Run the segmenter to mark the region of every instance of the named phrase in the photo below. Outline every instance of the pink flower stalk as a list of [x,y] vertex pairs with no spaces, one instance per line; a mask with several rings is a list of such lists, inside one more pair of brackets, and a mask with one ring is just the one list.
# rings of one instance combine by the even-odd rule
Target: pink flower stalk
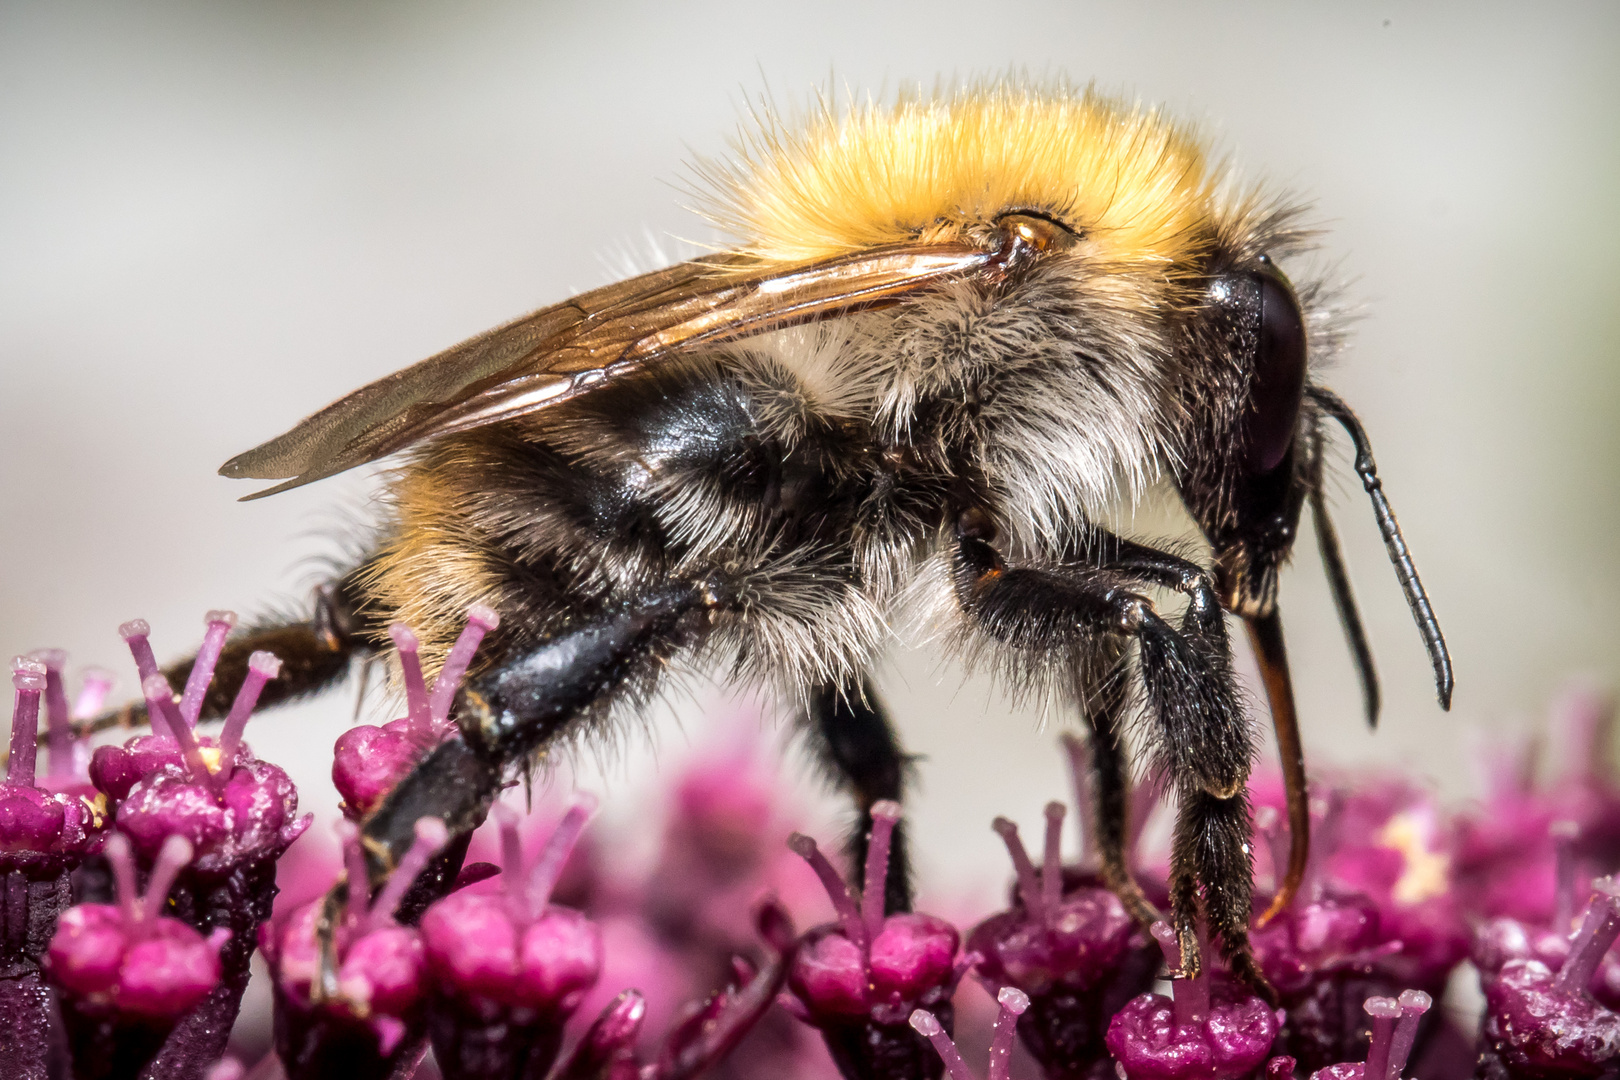
[[[1015,987],[1004,987],[997,992],[998,1012],[989,1057],[988,1080],[1010,1080],[1010,1060],[1016,1026],[1020,1017],[1030,1007],[1030,998]],[[926,1010],[918,1009],[910,1015],[909,1024],[930,1042],[942,1061],[950,1080],[978,1080],[937,1018]]]
[[[1278,1016],[1260,999],[1223,980],[1217,983],[1211,973],[1211,957],[1206,956],[1198,979],[1172,979],[1172,998],[1150,993],[1135,998],[1116,1014],[1107,1029],[1106,1044],[1118,1065],[1123,1080],[1232,1080],[1254,1074],[1269,1057],[1278,1031]],[[1179,970],[1183,964],[1175,933],[1166,923],[1154,923],[1153,932],[1172,971]]]
[[433,747],[454,730],[448,715],[456,693],[485,634],[499,627],[499,616],[482,604],[469,607],[466,626],[449,652],[430,690],[424,682],[417,636],[403,623],[392,624],[388,630],[396,648],[407,701],[407,716],[382,725],[356,725],[336,741],[332,776],[343,802],[344,814],[357,821],[375,808],[385,794]]
[[169,835],[184,835],[197,848],[197,866],[210,870],[250,858],[275,858],[307,827],[310,817],[297,818],[297,793],[284,770],[255,758],[241,737],[265,684],[279,674],[281,662],[269,652],[252,653],[247,672],[217,739],[199,736],[194,729],[225,639],[237,617],[229,612],[209,612],[204,640],[178,703],[168,681],[155,666],[144,621],[137,620],[120,627],[137,665],[154,733],[129,740],[124,745],[99,747],[91,759],[90,778],[115,806],[118,825],[129,836],[139,856],[150,859]]
[[581,798],[569,809],[534,866],[524,865],[515,812],[501,803],[494,810],[503,845],[503,888],[497,893],[456,892],[430,906],[421,921],[422,937],[435,988],[428,1012],[429,1032],[441,1070],[451,1080],[543,1073],[560,1049],[562,1026],[600,976],[603,949],[599,929],[580,912],[550,903],[555,884],[594,807],[593,799]]
[[46,774],[37,782],[50,790],[94,800],[96,792],[88,779],[89,743],[76,737],[73,724],[99,715],[114,681],[111,674],[96,667],[83,671],[81,689],[74,704],[69,705],[64,674],[67,660],[66,651],[59,649],[40,649],[31,656],[44,664],[47,682],[44,698],[47,727],[48,764]]
[[426,956],[417,930],[399,925],[395,917],[399,904],[418,876],[448,841],[448,830],[440,820],[426,816],[416,823],[415,838],[384,887],[373,898],[358,829],[347,820],[338,824],[347,869],[347,904],[335,934],[336,966],[329,983],[316,987],[322,976],[317,928],[324,909],[324,898],[303,905],[286,920],[264,926],[259,940],[276,980],[277,1008],[285,1013],[277,1045],[287,1066],[317,1073],[342,1055],[355,1028],[364,1026],[374,1054],[386,1064],[421,1036]]
[[1420,1020],[1433,1004],[1429,995],[1420,991],[1406,990],[1397,998],[1371,997],[1363,1004],[1370,1021],[1370,1043],[1365,1061],[1331,1065],[1311,1073],[1311,1080],[1399,1080],[1416,1043]]
[[636,1057],[635,1048],[645,1021],[647,1006],[645,997],[633,989],[621,992],[607,1005],[574,1047],[551,1074],[550,1080],[640,1080],[642,1068]]
[[[684,1080],[706,1075],[730,1054],[768,1012],[785,978],[787,957],[794,943],[794,929],[786,910],[768,899],[755,911],[755,927],[770,956],[759,968],[740,957],[734,958],[732,975],[723,987],[702,1001],[687,1004],[681,1019],[664,1038],[651,1063],[641,1064],[635,1048],[643,1033],[647,1012],[646,998],[637,991],[624,991],[611,1000],[575,1047],[550,1074],[551,1080]],[[733,1059],[729,1064],[742,1076],[789,1076],[778,1059],[767,1062],[762,1069],[759,1063]]]
[[884,892],[892,834],[902,812],[897,802],[881,801],[872,806],[873,828],[859,901],[810,837],[795,833],[789,841],[791,848],[808,862],[826,888],[839,920],[811,929],[800,942],[787,979],[791,992],[782,1002],[802,1020],[820,1030],[837,1066],[846,1077],[938,1077],[940,1062],[907,1024],[915,1009],[928,1008],[947,1026],[952,1022],[950,998],[966,966],[955,963],[959,940],[955,927],[937,917],[911,913],[884,916]]
[[36,784],[37,742],[41,700],[50,685],[47,663],[33,657],[18,657],[13,660],[14,703],[7,776],[0,784],[0,869],[21,868],[23,863],[44,864],[66,858],[75,864],[94,845],[103,822],[95,806],[75,793],[50,790]]
[[113,870],[118,901],[115,905],[88,903],[69,908],[60,918],[46,961],[50,977],[81,1012],[125,1013],[157,1021],[170,1021],[191,1009],[218,983],[221,976],[219,952],[231,933],[221,928],[206,938],[184,922],[161,914],[178,873],[192,860],[192,845],[180,835],[166,840],[151,872],[144,897],[137,892],[135,867],[129,842],[121,833],[107,839],[104,852]]
[[1054,801],[1045,808],[1046,829],[1041,868],[1037,871],[1012,822],[999,817],[993,825],[1007,846],[1017,874],[1017,906],[983,921],[969,933],[966,948],[978,957],[975,971],[986,987],[1014,987],[1029,998],[1028,1012],[1019,1009],[1018,1029],[1028,1048],[1053,1079],[1084,1076],[1107,1055],[1103,1040],[1109,1020],[1118,1007],[1151,987],[1159,959],[1158,947],[1141,942],[1135,924],[1113,892],[1083,885],[1061,893],[1065,883],[1060,850],[1065,807]]
[[1611,878],[1592,883],[1597,891],[1558,970],[1537,959],[1511,959],[1494,974],[1483,979],[1487,1010],[1481,1033],[1488,1050],[1510,1076],[1597,1076],[1620,1059],[1620,1016],[1597,1002],[1587,990],[1610,947],[1620,935],[1620,883]]

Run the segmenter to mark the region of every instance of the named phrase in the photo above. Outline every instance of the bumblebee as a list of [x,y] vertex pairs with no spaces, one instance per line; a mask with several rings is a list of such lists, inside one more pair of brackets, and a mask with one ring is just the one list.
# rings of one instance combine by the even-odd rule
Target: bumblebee
[[[1285,907],[1302,880],[1309,844],[1304,769],[1277,601],[1278,569],[1290,555],[1306,500],[1374,720],[1378,686],[1322,495],[1329,420],[1344,429],[1448,706],[1453,678],[1442,637],[1377,476],[1366,435],[1348,407],[1312,376],[1342,337],[1324,286],[1284,275],[1311,247],[1297,210],[1239,182],[1211,162],[1196,135],[1156,112],[1069,88],[1000,81],[819,112],[798,126],[769,122],[725,165],[708,167],[711,215],[739,245],[547,306],[362,388],[222,466],[223,476],[281,481],[253,499],[396,455],[386,519],[370,552],[320,590],[309,618],[258,626],[229,643],[206,708],[223,713],[254,649],[272,649],[286,664],[274,698],[302,696],[340,682],[355,658],[381,651],[394,620],[415,628],[431,673],[475,603],[501,615],[453,709],[459,734],[431,750],[362,825],[374,876],[386,877],[425,813],[470,832],[512,775],[565,740],[647,700],[671,665],[721,666],[801,703],[810,744],[862,815],[850,845],[861,859],[873,803],[904,798],[909,763],[868,679],[893,621],[907,614],[941,635],[963,661],[994,666],[1020,687],[1058,694],[1089,726],[1104,877],[1142,921],[1159,918],[1126,867],[1127,724],[1177,792],[1169,902],[1187,976],[1199,967],[1196,927],[1202,918],[1237,975],[1265,984],[1248,951],[1252,879],[1247,785],[1255,739],[1234,679],[1226,616],[1241,619],[1256,648],[1282,755],[1292,836],[1289,865],[1267,915]],[[1104,528],[1108,509],[1172,488],[1209,543],[1207,564]],[[885,885],[888,909],[910,906],[903,842]]]

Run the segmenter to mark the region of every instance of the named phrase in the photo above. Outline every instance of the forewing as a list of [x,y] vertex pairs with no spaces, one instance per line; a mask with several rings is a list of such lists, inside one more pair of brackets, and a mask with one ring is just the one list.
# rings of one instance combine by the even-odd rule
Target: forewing
[[284,479],[283,483],[246,497],[252,499],[299,486],[391,454],[419,441],[523,415],[577,395],[592,386],[674,356],[695,345],[736,339],[791,325],[898,302],[904,296],[941,281],[995,271],[998,253],[966,244],[917,244],[891,246],[805,264],[760,266],[735,255],[696,260],[591,292],[515,320],[359,389],[309,417],[288,432],[226,462],[219,472],[233,478]]

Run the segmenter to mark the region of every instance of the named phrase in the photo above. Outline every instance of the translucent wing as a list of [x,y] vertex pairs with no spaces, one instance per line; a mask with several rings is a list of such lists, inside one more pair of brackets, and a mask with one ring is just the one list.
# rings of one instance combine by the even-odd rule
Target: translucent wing
[[284,482],[246,497],[252,499],[296,487],[387,456],[418,441],[523,415],[571,397],[604,380],[635,371],[697,344],[730,340],[852,311],[893,304],[911,292],[950,278],[1001,273],[1014,252],[1006,245],[991,250],[963,243],[892,245],[809,263],[762,266],[735,254],[700,259],[602,288],[517,319],[359,389],[303,420],[288,432],[226,462],[219,473],[232,478],[278,479]]

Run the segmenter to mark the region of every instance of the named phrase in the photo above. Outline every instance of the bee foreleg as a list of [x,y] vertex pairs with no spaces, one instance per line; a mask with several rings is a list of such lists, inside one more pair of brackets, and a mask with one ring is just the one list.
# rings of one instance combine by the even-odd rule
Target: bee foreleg
[[1132,579],[1161,583],[1126,557],[1117,565],[1009,568],[985,539],[965,534],[958,541],[954,582],[960,603],[987,633],[1015,647],[1034,650],[1060,648],[1083,656],[1099,635],[1136,639],[1141,677],[1158,745],[1182,796],[1170,877],[1172,914],[1188,972],[1196,974],[1199,951],[1196,938],[1201,886],[1203,911],[1238,976],[1265,986],[1249,955],[1247,934],[1252,877],[1246,784],[1251,754],[1250,735],[1233,682],[1228,641],[1218,607],[1210,613],[1195,594],[1178,629],[1161,618],[1148,598],[1124,587]]
[[[867,677],[848,685],[827,683],[812,689],[805,725],[810,749],[821,762],[830,779],[854,798],[859,819],[847,843],[853,867],[864,866],[872,826],[871,805],[880,800],[901,801],[909,764],[890,721]],[[910,911],[912,902],[909,858],[903,822],[896,824],[886,882],[885,912]]]

